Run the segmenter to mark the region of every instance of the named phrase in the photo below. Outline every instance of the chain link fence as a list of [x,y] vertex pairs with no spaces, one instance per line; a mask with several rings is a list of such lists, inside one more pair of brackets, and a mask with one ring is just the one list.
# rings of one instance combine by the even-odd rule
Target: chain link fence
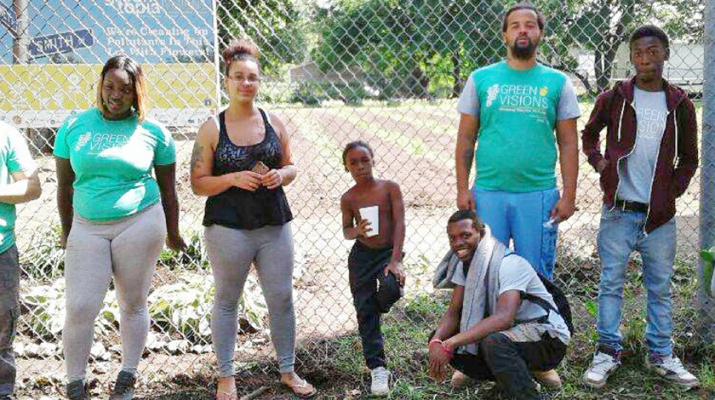
[[[377,175],[400,183],[406,206],[405,266],[409,277],[401,308],[442,297],[431,289],[431,273],[448,246],[445,230],[447,217],[457,208],[454,157],[457,123],[456,100],[471,70],[504,59],[506,52],[501,37],[501,17],[512,1],[471,0],[103,0],[81,1],[0,0],[0,118],[23,129],[39,164],[44,193],[39,200],[18,207],[17,234],[23,272],[21,287],[22,316],[15,345],[21,393],[52,392],[64,382],[61,335],[64,313],[63,251],[59,247],[59,224],[52,145],[56,129],[67,116],[93,106],[100,67],[113,54],[124,51],[142,64],[150,81],[151,115],[172,129],[177,146],[177,183],[181,207],[181,228],[190,250],[179,255],[163,251],[149,300],[152,326],[140,372],[144,384],[181,383],[182,375],[212,377],[214,361],[210,339],[210,313],[215,289],[203,242],[203,199],[192,194],[189,182],[189,160],[197,126],[227,103],[217,53],[235,37],[250,37],[260,46],[263,77],[258,103],[278,114],[287,125],[300,175],[286,190],[295,218],[293,228],[296,251],[294,285],[299,341],[298,364],[327,362],[339,349],[332,339],[355,333],[356,323],[347,277],[347,257],[351,244],[342,238],[339,198],[353,183],[341,162],[342,149],[350,140],[365,139],[375,150]],[[704,0],[653,1],[534,1],[549,18],[539,51],[540,61],[565,71],[571,78],[580,97],[582,129],[598,92],[631,75],[627,37],[635,26],[651,22],[667,30],[673,43],[664,76],[691,91],[701,120],[704,79]],[[576,214],[559,227],[557,281],[569,294],[575,310],[577,327],[588,345],[594,329],[600,268],[596,246],[602,196],[598,176],[581,156]],[[700,178],[697,174],[686,193],[677,201],[678,249],[674,278],[676,344],[680,347],[697,344],[698,310],[691,307],[697,291],[697,272]],[[265,305],[257,278],[252,273],[244,291],[237,355],[238,370],[249,375],[274,366],[264,361],[274,354],[269,339]],[[89,374],[101,388],[112,382],[119,366],[118,304],[111,288],[97,322]],[[645,312],[640,260],[636,255],[629,264],[624,323],[641,343]],[[429,330],[436,321],[412,312],[410,322]]]

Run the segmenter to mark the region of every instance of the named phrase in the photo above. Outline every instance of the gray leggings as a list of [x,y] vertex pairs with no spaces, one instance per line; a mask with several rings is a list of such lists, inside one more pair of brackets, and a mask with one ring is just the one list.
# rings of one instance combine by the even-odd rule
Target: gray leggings
[[68,381],[84,379],[93,338],[95,320],[102,306],[113,275],[120,311],[120,327],[123,355],[122,370],[135,373],[144,348],[149,327],[149,318],[147,300],[152,276],[166,237],[166,224],[161,202],[137,214],[117,221],[101,222],[91,222],[75,214],[67,244],[65,259],[66,303],[66,316],[63,333],[63,341]]
[[205,237],[209,260],[212,265],[216,288],[216,297],[212,317],[212,339],[218,362],[219,377],[234,376],[234,352],[238,323],[237,313],[238,305],[251,264],[255,259],[259,280],[268,306],[271,337],[277,354],[281,373],[293,372],[295,356],[295,319],[292,292],[293,252],[293,241],[290,223],[280,226],[268,226],[253,230],[238,230],[215,225],[205,228]]

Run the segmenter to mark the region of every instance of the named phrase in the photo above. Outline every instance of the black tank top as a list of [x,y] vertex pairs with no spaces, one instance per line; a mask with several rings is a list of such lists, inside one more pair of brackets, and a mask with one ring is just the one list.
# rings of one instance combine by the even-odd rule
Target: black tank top
[[[216,224],[230,228],[250,230],[256,229],[266,226],[280,226],[294,219],[282,186],[272,190],[262,186],[254,192],[236,187],[232,187],[223,192],[207,198],[203,226],[209,226]],[[217,176],[233,172],[251,170],[259,160],[272,170],[281,168],[282,152],[282,146],[278,136],[268,121],[265,112],[259,108],[265,127],[265,133],[263,141],[257,144],[248,146],[238,146],[231,142],[226,129],[225,118],[225,112],[219,113],[219,139],[214,156],[213,175]]]

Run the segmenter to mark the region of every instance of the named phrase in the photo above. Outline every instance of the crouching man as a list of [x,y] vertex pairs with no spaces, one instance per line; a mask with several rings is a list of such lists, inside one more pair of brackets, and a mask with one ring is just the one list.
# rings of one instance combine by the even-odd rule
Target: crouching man
[[448,221],[447,230],[451,251],[440,264],[434,282],[437,287],[454,287],[451,303],[429,342],[430,375],[437,379],[444,379],[447,364],[476,380],[495,380],[510,398],[528,400],[539,398],[537,386],[532,379],[532,372],[553,370],[563,360],[571,334],[565,320],[560,314],[552,296],[531,265],[492,237],[488,229],[472,210],[462,210],[453,214]]

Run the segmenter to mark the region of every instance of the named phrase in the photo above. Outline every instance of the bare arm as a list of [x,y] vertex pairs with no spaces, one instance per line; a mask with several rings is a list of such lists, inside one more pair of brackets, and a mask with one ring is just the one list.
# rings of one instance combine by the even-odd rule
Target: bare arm
[[208,196],[213,196],[221,193],[234,186],[250,191],[254,191],[261,185],[261,176],[251,171],[244,171],[231,173],[218,176],[213,175],[214,152],[218,141],[219,132],[215,122],[210,118],[200,127],[196,137],[192,154],[191,161],[190,180],[193,193],[197,195]]
[[39,177],[37,170],[30,171],[20,171],[11,173],[14,182],[8,185],[0,186],[0,203],[17,204],[28,202],[39,198],[42,192]]
[[192,152],[190,167],[190,181],[193,193],[197,195],[212,196],[220,193],[226,190],[233,185],[229,176],[219,176],[217,177],[212,175],[214,152],[214,148],[218,140],[218,129],[211,118],[202,124],[197,134]]
[[57,198],[58,208],[62,229],[62,235],[60,239],[60,243],[63,248],[66,244],[67,238],[71,230],[73,215],[72,194],[73,190],[72,186],[75,179],[75,175],[70,163],[70,159],[55,157],[57,181],[58,185],[57,192]]
[[395,183],[390,183],[390,193],[389,191],[391,205],[392,219],[395,225],[393,233],[393,249],[391,259],[391,261],[400,262],[402,261],[403,248],[406,228],[405,227],[405,212],[403,198],[399,186]]
[[578,144],[577,121],[575,118],[557,121],[556,127],[557,141],[559,148],[559,155],[563,185],[563,192],[561,198],[552,211],[551,216],[558,222],[564,221],[571,217],[575,210],[576,192],[578,173]]
[[460,119],[455,157],[457,188],[457,207],[462,210],[475,209],[475,202],[469,190],[469,175],[474,157],[475,153],[475,146],[477,138],[477,133],[479,129],[479,121],[477,117],[469,114],[461,114]]
[[391,206],[392,215],[392,219],[395,226],[393,232],[393,247],[391,259],[384,271],[386,277],[390,271],[396,276],[401,286],[404,286],[406,279],[406,275],[402,267],[403,247],[405,235],[404,204],[401,192],[398,184],[390,182],[389,191],[389,198]]
[[435,333],[434,337],[435,339],[446,340],[452,337],[458,332],[464,297],[464,286],[457,285],[453,291],[450,304],[445,314],[441,319]]
[[[445,345],[446,341],[457,333],[459,328],[464,297],[464,287],[459,285],[453,290],[451,301],[447,311],[441,320],[429,345],[429,375],[436,379],[441,380],[446,376],[446,366],[451,359],[451,354],[446,354],[449,350]],[[442,344],[434,343],[433,345],[432,341],[442,342]]]
[[281,168],[277,170],[272,170],[263,176],[263,184],[269,189],[274,189],[280,186],[285,186],[290,184],[297,176],[297,169],[292,160],[290,138],[282,121],[277,115],[271,113],[271,121],[276,130],[281,142],[282,150]]
[[179,227],[179,205],[176,192],[175,177],[175,163],[167,165],[155,165],[154,169],[158,185],[160,189],[162,205],[164,209],[167,231],[167,245],[173,250],[179,251],[184,250],[186,246],[180,234]]

